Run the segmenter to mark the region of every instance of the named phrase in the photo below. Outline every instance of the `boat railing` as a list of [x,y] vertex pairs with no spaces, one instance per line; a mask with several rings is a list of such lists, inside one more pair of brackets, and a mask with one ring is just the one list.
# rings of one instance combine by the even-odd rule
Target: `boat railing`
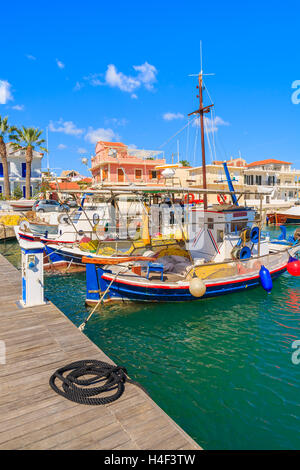
[[236,278],[246,277],[249,275],[258,274],[261,266],[265,266],[269,271],[273,271],[282,266],[287,262],[289,255],[287,250],[280,252],[272,253],[262,256],[253,257],[247,260],[230,260],[218,263],[206,263],[194,266],[187,272],[186,277],[187,279],[191,279],[192,277],[196,276],[204,280],[227,280],[233,280]]

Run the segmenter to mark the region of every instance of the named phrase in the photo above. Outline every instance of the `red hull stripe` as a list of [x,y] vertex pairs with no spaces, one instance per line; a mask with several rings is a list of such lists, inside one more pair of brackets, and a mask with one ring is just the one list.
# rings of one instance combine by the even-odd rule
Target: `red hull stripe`
[[19,234],[20,238],[25,239],[28,241],[41,241],[42,243],[57,244],[72,244],[77,242],[71,241],[65,241],[42,238],[38,236],[28,235],[30,234],[25,234],[21,232],[19,232]]
[[[136,283],[132,281],[127,281],[115,279],[113,283],[118,283],[140,287],[150,288],[171,289],[186,289],[189,287],[189,283],[180,286],[176,285],[152,285],[140,283]],[[211,284],[206,284],[207,287],[211,287],[215,286],[231,284],[253,280],[259,278],[260,275],[247,278],[242,278],[235,280],[228,281],[215,283]],[[115,277],[104,273],[101,277],[105,280],[111,281]],[[281,270],[286,268],[287,264],[286,264],[272,271],[269,273],[273,274]]]

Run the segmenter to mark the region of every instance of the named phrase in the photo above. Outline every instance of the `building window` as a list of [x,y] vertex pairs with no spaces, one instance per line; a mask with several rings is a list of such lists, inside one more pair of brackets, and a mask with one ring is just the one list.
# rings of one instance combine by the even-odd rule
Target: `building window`
[[[26,187],[24,186],[22,188],[23,196],[25,199],[26,195]],[[30,197],[32,197],[33,191],[33,189],[31,185],[30,187]]]
[[150,179],[156,179],[157,177],[157,171],[155,170],[150,170],[149,173]]
[[142,170],[138,169],[136,169],[135,172],[135,179],[140,180],[142,179]]
[[254,183],[254,176],[252,175],[246,175],[246,184],[249,185],[253,185]]
[[118,178],[118,182],[124,182],[124,172],[122,168],[119,168],[117,174]]
[[2,186],[0,184],[0,194],[2,194]]
[[0,163],[0,177],[3,177],[3,165],[4,164]]
[[26,163],[22,163],[22,178],[25,178],[26,176]]
[[262,183],[262,176],[260,175],[256,175],[256,185],[261,185]]

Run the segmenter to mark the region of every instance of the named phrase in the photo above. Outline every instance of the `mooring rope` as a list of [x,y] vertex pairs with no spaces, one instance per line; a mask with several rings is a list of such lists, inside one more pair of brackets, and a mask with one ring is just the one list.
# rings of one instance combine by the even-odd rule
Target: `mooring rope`
[[116,280],[119,275],[120,274],[124,273],[131,268],[131,265],[127,266],[125,266],[125,270],[123,265],[121,268],[115,275],[104,292],[103,293],[99,300],[87,318],[78,328],[81,331],[83,331],[87,323],[98,307],[102,302],[105,296],[109,290],[114,281]]
[[[87,405],[102,405],[110,403],[118,399],[124,393],[126,381],[135,385],[142,389],[146,394],[147,392],[140,384],[128,378],[126,368],[121,366],[116,366],[97,360],[81,360],[67,365],[59,369],[50,377],[49,384],[54,391],[65,398],[74,402]],[[99,395],[105,392],[111,391],[115,391],[112,395],[101,397]],[[79,379],[84,376],[92,376],[89,378]],[[60,381],[61,388],[57,385],[56,381]],[[100,383],[100,386],[94,387],[92,386]]]

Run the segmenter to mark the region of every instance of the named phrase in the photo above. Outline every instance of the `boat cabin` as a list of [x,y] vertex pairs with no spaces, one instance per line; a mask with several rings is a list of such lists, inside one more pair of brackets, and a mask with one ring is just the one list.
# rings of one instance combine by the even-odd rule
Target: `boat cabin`
[[221,262],[232,259],[247,259],[257,255],[260,248],[260,255],[268,254],[268,244],[267,240],[260,240],[259,229],[256,225],[256,211],[252,208],[224,204],[222,205],[214,205],[205,210],[196,208],[191,210],[189,214],[188,228],[189,234],[189,250],[195,262],[199,264],[206,262]]

